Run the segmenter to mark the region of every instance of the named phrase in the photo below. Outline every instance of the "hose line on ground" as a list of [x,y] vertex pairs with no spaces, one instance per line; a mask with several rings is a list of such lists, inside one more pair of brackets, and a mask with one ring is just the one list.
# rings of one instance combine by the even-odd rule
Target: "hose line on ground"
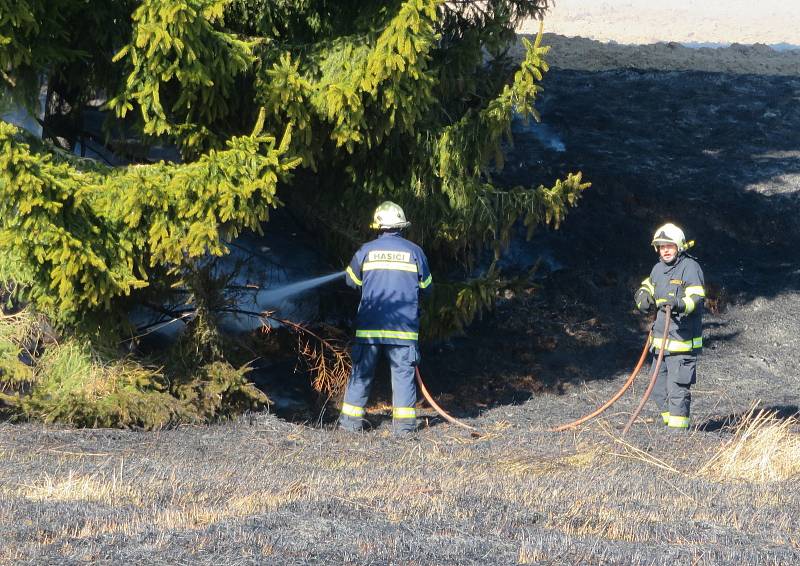
[[435,402],[424,384],[418,367],[415,368],[416,381],[425,399],[436,412],[447,421],[451,423],[473,431],[477,433],[478,429],[463,422],[451,416],[445,411]]
[[601,414],[617,401],[627,390],[631,386],[638,375],[643,365],[648,353],[652,333],[648,333],[641,355],[636,365],[624,385],[619,389],[615,395],[604,404],[591,413],[568,423],[550,429],[551,432],[559,432],[576,427]]
[[640,413],[648,399],[653,389],[658,376],[659,371],[668,343],[668,336],[671,319],[671,307],[666,305],[665,312],[665,321],[663,335],[658,357],[654,366],[650,381],[646,390],[639,404],[636,409],[631,415],[622,432],[622,436],[625,436],[631,426]]

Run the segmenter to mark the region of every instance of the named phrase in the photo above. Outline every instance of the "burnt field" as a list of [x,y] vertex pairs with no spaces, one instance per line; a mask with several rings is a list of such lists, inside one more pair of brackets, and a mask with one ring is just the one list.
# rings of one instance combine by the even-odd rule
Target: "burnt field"
[[[537,234],[531,243],[515,242],[507,259],[507,269],[523,271],[542,257],[536,287],[501,299],[496,310],[462,337],[424,351],[423,375],[440,402],[483,433],[476,437],[423,411],[426,425],[412,440],[388,436],[385,382],[369,412],[374,431],[354,436],[330,430],[330,426],[260,414],[209,427],[184,427],[152,433],[100,430],[69,430],[32,424],[0,424],[0,563],[413,564],[795,564],[800,562],[800,380],[796,353],[800,347],[800,75],[727,71],[554,68],[547,77],[540,106],[547,135],[521,124],[504,174],[510,182],[537,184],[578,169],[594,184],[559,231]],[[623,440],[620,430],[645,387],[646,377],[603,417],[574,432],[554,433],[547,429],[590,411],[620,387],[640,352],[647,321],[631,311],[631,294],[656,260],[648,244],[652,230],[667,219],[684,225],[705,270],[712,311],[705,317],[705,351],[698,364],[698,383],[693,389],[693,429],[685,435],[661,429],[652,405]],[[770,418],[757,417],[752,408],[766,409]]]
[[[380,431],[358,437],[295,425],[267,415],[219,426],[181,429],[150,434],[110,431],[55,431],[33,426],[2,427],[2,546],[0,557],[4,562],[59,563],[85,562],[335,564],[602,564],[789,564],[798,562],[800,491],[797,478],[797,434],[785,454],[772,454],[773,471],[752,461],[730,469],[711,460],[731,439],[728,434],[698,432],[677,436],[644,424],[627,444],[605,423],[574,434],[545,433],[539,418],[548,403],[538,404],[497,411],[475,422],[483,427],[484,435],[476,439],[442,425],[423,430],[414,441],[395,440]],[[779,479],[789,474],[794,457],[794,479]],[[770,439],[786,443],[789,435]]]

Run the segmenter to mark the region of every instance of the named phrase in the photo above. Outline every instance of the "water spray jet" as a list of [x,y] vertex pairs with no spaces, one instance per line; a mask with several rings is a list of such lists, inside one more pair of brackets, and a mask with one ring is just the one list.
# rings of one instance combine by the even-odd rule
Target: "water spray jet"
[[318,287],[344,276],[345,272],[341,271],[335,273],[295,282],[273,289],[263,289],[258,292],[258,302],[273,305],[278,304],[282,301],[290,297]]

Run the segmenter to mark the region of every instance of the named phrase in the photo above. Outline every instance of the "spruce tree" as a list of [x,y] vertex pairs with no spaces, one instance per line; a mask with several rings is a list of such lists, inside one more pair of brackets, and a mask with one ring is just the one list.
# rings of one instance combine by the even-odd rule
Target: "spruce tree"
[[[519,221],[531,231],[544,222],[557,227],[588,185],[577,172],[546,186],[501,186],[496,183],[514,119],[539,119],[534,106],[547,66],[542,37],[527,43],[521,62],[508,55],[517,40],[513,30],[524,19],[543,16],[548,0],[336,2],[313,0],[0,0],[0,80],[5,94],[37,111],[40,88],[46,87],[42,142],[3,122],[0,131],[0,267],[13,265],[12,277],[23,283],[27,300],[66,325],[122,320],[125,307],[141,293],[187,283],[203,258],[226,253],[227,243],[243,229],[258,230],[273,206],[288,205],[321,239],[334,260],[343,263],[367,236],[371,210],[386,198],[398,202],[414,221],[409,236],[425,247],[440,282],[457,267],[468,268],[487,247],[499,256]],[[95,140],[119,149],[118,138],[135,133],[140,145],[171,144],[181,151],[179,163],[149,163],[144,160],[120,168],[73,156],[76,144],[87,136],[86,110],[106,109],[105,137]],[[496,275],[492,270],[484,277],[440,286],[427,317],[437,336],[461,328],[493,301]]]
[[[115,121],[138,129],[144,142],[174,142],[181,150],[183,163],[111,169],[51,157],[44,145],[33,151],[17,142],[7,126],[1,131],[6,150],[2,167],[3,241],[37,277],[33,297],[67,312],[111,303],[148,283],[146,270],[157,263],[173,267],[187,255],[224,252],[225,244],[215,223],[230,224],[227,236],[266,219],[266,207],[283,199],[313,227],[323,227],[329,251],[343,261],[366,236],[369,213],[380,200],[395,199],[414,220],[410,236],[426,247],[437,271],[451,270],[454,258],[467,265],[487,243],[499,254],[518,219],[532,230],[542,221],[557,225],[587,186],[576,172],[550,187],[504,187],[494,184],[514,117],[538,119],[534,104],[546,66],[547,47],[526,41],[522,63],[512,61],[507,52],[516,40],[513,29],[522,19],[542,16],[546,1],[444,2],[437,0],[374,3],[297,0],[145,0],[139,3],[58,0],[58,10],[44,0],[5,2],[0,17],[0,70],[8,88],[45,74],[50,94],[65,109],[44,134],[67,149],[80,134],[80,110],[87,100],[105,99],[111,136]],[[293,183],[264,139],[281,139],[289,128],[293,133],[279,153],[298,171]],[[262,141],[248,136],[261,109],[264,117]],[[51,207],[26,205],[30,199],[55,199]],[[34,239],[26,239],[31,226],[50,227]],[[182,198],[194,202],[189,211],[181,209]],[[231,185],[249,194],[233,196]],[[66,232],[51,235],[54,225]],[[191,179],[191,190],[180,187]]]

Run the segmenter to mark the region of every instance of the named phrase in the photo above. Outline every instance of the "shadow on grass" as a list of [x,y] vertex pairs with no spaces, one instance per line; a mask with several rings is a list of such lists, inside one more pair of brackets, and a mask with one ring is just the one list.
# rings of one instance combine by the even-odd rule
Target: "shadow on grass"
[[568,170],[581,169],[592,185],[558,232],[537,235],[531,245],[545,244],[551,254],[568,267],[591,266],[597,272],[610,269],[623,272],[647,269],[654,258],[648,245],[652,229],[668,220],[684,226],[690,239],[695,239],[707,282],[720,282],[733,301],[744,302],[797,288],[798,279],[793,244],[800,232],[800,111],[795,98],[800,85],[800,77],[698,72],[660,72],[625,69],[597,72],[555,70],[547,75],[545,92],[539,107],[546,125],[559,133],[567,151],[547,151],[529,127],[515,125],[515,147],[506,161],[510,166],[501,175],[510,183],[528,185],[558,177]]
[[[657,259],[648,242],[654,228],[667,220],[681,224],[698,244],[695,250],[705,274],[712,316],[705,316],[704,333],[707,351],[722,343],[738,341],[742,333],[724,321],[727,306],[776,296],[800,287],[794,244],[800,232],[800,112],[795,97],[800,88],[800,78],[699,72],[603,71],[598,73],[555,69],[548,76],[540,107],[544,123],[564,141],[565,152],[546,148],[530,126],[515,122],[515,143],[498,178],[511,185],[537,186],[579,168],[592,185],[558,231],[542,229],[527,243],[521,230],[512,243],[505,267],[523,274],[540,258],[552,271],[542,283],[542,307],[523,324],[508,328],[516,313],[499,313],[494,320],[478,322],[456,348],[458,353],[441,352],[442,360],[426,360],[428,388],[436,395],[443,395],[458,416],[473,417],[492,407],[523,403],[542,392],[559,394],[575,384],[616,380],[632,371],[647,331],[643,318],[633,314],[631,296]],[[580,321],[597,318],[602,328],[587,339],[581,336]],[[549,332],[553,347],[541,343]],[[529,375],[537,384],[526,383]]]
[[[713,418],[697,424],[695,429],[706,432],[715,432],[727,429],[735,429],[752,413],[748,410]],[[776,405],[758,408],[765,413],[772,414],[772,418],[779,420],[783,420],[796,419],[800,418],[800,407],[797,405]]]

